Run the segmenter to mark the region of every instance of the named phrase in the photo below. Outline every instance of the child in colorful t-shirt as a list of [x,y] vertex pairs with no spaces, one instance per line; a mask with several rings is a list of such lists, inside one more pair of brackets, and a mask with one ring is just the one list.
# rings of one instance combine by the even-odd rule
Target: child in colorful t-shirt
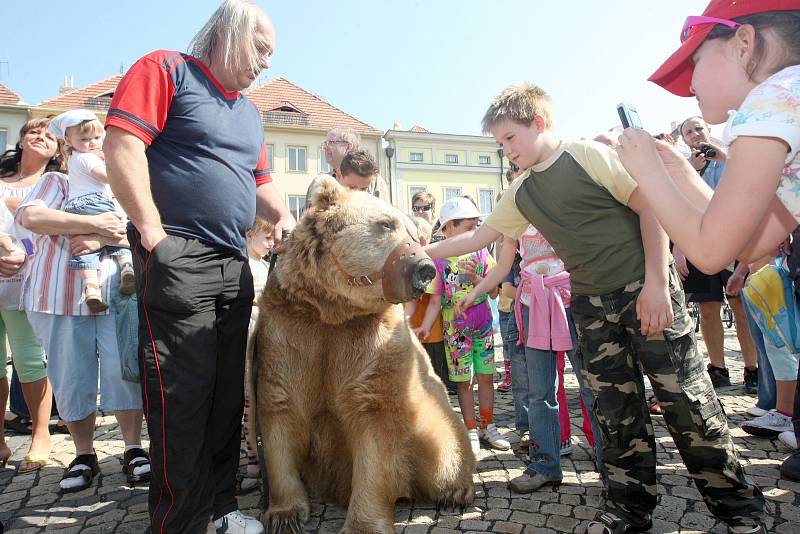
[[[438,313],[437,307],[441,306],[442,320],[449,377],[457,385],[459,404],[469,436],[473,452],[478,453],[481,440],[500,450],[510,450],[510,443],[502,438],[493,421],[493,406],[494,400],[493,377],[495,372],[492,315],[486,294],[479,299],[461,315],[457,316],[454,307],[455,303],[474,288],[494,265],[494,260],[485,248],[463,256],[436,260],[437,275],[428,290],[432,295],[429,307],[418,335],[424,335],[430,330]],[[441,233],[448,238],[476,229],[481,214],[469,199],[458,197],[449,200],[442,206],[440,219]],[[477,380],[480,417],[480,430],[477,425],[474,412],[473,377]]]

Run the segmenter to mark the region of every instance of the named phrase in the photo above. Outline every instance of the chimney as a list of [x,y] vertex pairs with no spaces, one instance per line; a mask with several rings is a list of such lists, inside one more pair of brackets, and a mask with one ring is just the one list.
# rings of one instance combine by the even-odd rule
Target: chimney
[[398,122],[394,122],[392,129],[398,131],[402,129],[402,127],[400,123]]
[[59,96],[71,91],[74,90],[74,75],[65,75],[63,85],[59,89]]

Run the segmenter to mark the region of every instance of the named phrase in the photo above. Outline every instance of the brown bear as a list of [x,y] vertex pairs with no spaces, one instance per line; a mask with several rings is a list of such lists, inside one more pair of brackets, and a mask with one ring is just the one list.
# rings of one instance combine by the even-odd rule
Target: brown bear
[[304,481],[317,498],[348,508],[343,532],[393,533],[394,505],[399,498],[426,499],[455,506],[471,505],[474,497],[472,474],[476,465],[464,426],[449,404],[445,388],[432,369],[426,353],[406,323],[401,303],[419,296],[436,272],[432,262],[409,237],[417,233],[408,218],[385,202],[365,193],[346,190],[330,177],[317,183],[311,202],[279,258],[261,298],[258,331],[258,377],[257,406],[269,483],[269,504],[263,521],[272,532],[300,532],[309,515],[309,500]]

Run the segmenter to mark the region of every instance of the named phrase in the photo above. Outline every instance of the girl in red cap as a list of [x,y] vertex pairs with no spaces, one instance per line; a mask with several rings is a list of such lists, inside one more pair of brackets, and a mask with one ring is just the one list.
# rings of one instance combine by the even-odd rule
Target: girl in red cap
[[686,159],[666,143],[657,141],[641,130],[629,129],[623,133],[617,150],[624,165],[637,182],[670,237],[696,266],[708,273],[718,272],[735,259],[752,260],[766,255],[800,224],[800,0],[713,0],[701,16],[688,17],[681,33],[682,45],[649,79],[678,95],[696,97],[704,119],[713,125],[726,122],[723,139],[730,144],[727,164],[714,195]]

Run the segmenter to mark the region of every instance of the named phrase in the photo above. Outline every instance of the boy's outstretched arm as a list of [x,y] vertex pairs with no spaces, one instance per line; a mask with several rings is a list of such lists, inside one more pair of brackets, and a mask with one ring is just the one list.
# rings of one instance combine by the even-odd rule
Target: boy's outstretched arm
[[424,249],[427,254],[433,259],[439,259],[457,256],[477,251],[487,246],[502,235],[485,224],[482,224],[478,229],[428,245]]
[[672,325],[674,319],[669,288],[669,275],[668,270],[669,242],[666,234],[638,188],[630,195],[627,206],[639,215],[640,227],[645,259],[645,280],[636,302],[637,317],[640,321],[642,334],[646,336],[658,334],[668,327]]
[[508,236],[504,236],[504,241],[496,264],[494,268],[490,269],[486,275],[482,280],[469,294],[458,300],[455,304],[455,309],[456,315],[461,315],[465,313],[467,308],[471,307],[478,298],[484,294],[489,293],[491,298],[495,298],[491,294],[492,290],[496,292],[497,288],[507,277],[513,266],[514,260],[516,253],[516,240]]

